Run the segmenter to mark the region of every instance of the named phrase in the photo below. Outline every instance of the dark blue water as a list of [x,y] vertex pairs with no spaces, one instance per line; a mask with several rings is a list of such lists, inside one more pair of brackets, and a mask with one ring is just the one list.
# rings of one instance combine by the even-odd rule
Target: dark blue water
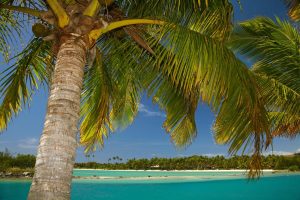
[[[160,200],[202,200],[232,200],[236,199],[249,200],[300,200],[300,175],[285,175],[287,176],[266,177],[256,181],[248,181],[244,179],[230,180],[221,180],[193,182],[161,183],[125,183],[121,184],[115,183],[102,183],[98,181],[74,181],[72,185],[71,200],[93,200],[97,199],[110,200],[151,200],[155,199]],[[30,181],[1,181],[0,182],[0,200],[21,200],[26,198],[30,185]]]

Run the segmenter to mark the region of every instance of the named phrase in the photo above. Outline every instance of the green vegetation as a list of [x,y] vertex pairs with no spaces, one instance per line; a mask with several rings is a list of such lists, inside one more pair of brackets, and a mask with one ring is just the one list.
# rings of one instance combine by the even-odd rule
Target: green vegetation
[[29,155],[19,154],[15,156],[14,156],[7,150],[3,151],[5,152],[0,152],[0,172],[10,172],[14,174],[16,174],[21,173],[26,171],[29,172],[33,172],[32,168],[33,170],[35,163],[35,161],[36,159],[34,155]]
[[289,171],[299,171],[299,166],[297,165],[293,165],[289,167]]
[[[114,170],[120,169],[127,170],[125,169],[138,170],[148,170],[152,169],[161,170],[194,170],[217,169],[247,169],[251,160],[251,156],[234,156],[226,159],[224,156],[219,156],[211,157],[194,155],[189,157],[165,158],[137,159],[130,159],[123,162],[123,159],[117,156],[109,158],[107,163],[88,162],[84,163],[76,163],[75,168],[101,169]],[[8,173],[14,176],[21,176],[25,171],[33,175],[35,160],[35,155],[27,155],[19,154],[14,156],[6,150],[5,152],[0,152],[0,173]],[[283,170],[296,171],[300,170],[300,154],[296,154],[293,156],[285,156],[271,155],[262,157],[262,169],[268,169]]]
[[[109,170],[120,169],[124,169],[147,170],[151,169],[166,170],[193,170],[216,169],[247,169],[248,165],[252,158],[248,156],[234,156],[229,158],[225,158],[224,156],[209,157],[203,156],[190,156],[192,157],[168,158],[163,158],[141,159],[131,159],[126,162],[122,163],[98,163],[94,162],[80,163],[75,163],[75,168],[105,169],[111,169]],[[300,156],[284,156],[271,155],[267,156],[262,156],[262,168],[267,169],[298,171],[300,167]]]

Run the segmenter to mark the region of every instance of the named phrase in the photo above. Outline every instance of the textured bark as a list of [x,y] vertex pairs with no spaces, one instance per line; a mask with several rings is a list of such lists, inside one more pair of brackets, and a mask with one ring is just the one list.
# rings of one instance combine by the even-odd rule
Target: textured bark
[[70,199],[70,193],[73,167],[75,158],[77,144],[76,137],[78,130],[78,125],[80,106],[80,96],[82,87],[84,67],[86,60],[86,43],[78,38],[67,38],[61,46],[57,56],[57,61],[52,79],[52,83],[48,103],[47,112],[44,125],[43,133],[41,137],[37,155],[33,180],[28,198],[30,200],[50,200]]

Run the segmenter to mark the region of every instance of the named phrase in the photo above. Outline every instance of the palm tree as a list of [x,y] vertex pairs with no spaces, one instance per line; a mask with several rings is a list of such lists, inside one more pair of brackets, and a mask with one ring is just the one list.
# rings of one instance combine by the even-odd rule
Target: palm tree
[[[209,1],[205,0],[184,1],[180,0],[165,1],[119,0],[26,0],[5,0],[0,4],[1,12],[0,31],[5,44],[18,35],[22,29],[22,21],[33,22],[32,29],[34,36],[23,51],[14,59],[15,63],[1,73],[0,90],[1,94],[0,115],[0,129],[4,131],[10,119],[29,103],[32,94],[42,85],[48,86],[50,90],[46,117],[36,159],[35,172],[28,199],[69,199],[71,181],[77,143],[77,126],[80,122],[80,143],[85,146],[87,152],[103,146],[105,137],[116,129],[125,127],[133,121],[138,111],[138,106],[141,96],[144,91],[166,112],[167,116],[163,126],[170,135],[175,145],[182,147],[192,142],[197,133],[195,121],[195,113],[199,101],[207,103],[216,114],[216,133],[231,132],[234,140],[239,141],[232,148],[240,147],[246,141],[255,140],[254,151],[254,159],[258,158],[262,147],[270,143],[271,138],[269,130],[268,115],[263,104],[262,95],[254,76],[240,60],[226,46],[231,30],[232,5],[226,0]],[[6,46],[2,45],[1,51],[7,52]],[[258,169],[259,165],[255,164],[249,167]],[[267,142],[262,142],[265,137]]]

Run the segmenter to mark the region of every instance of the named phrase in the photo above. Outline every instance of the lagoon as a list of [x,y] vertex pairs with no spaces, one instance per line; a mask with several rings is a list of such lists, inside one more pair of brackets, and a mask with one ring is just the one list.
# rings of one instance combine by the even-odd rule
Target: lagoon
[[[198,200],[205,199],[212,200],[218,199],[226,200],[241,199],[246,200],[250,199],[263,200],[300,200],[300,173],[283,173],[273,174],[269,172],[265,172],[263,177],[258,180],[252,181],[247,180],[244,172],[236,171],[217,171],[213,172],[209,171],[124,171],[99,170],[74,170],[74,176],[79,178],[74,179],[72,183],[71,200],[93,200],[97,199],[110,200],[148,200],[152,199],[173,200],[179,200],[183,199],[192,200]],[[18,200],[25,199],[30,187],[30,180],[0,180],[0,200]]]

